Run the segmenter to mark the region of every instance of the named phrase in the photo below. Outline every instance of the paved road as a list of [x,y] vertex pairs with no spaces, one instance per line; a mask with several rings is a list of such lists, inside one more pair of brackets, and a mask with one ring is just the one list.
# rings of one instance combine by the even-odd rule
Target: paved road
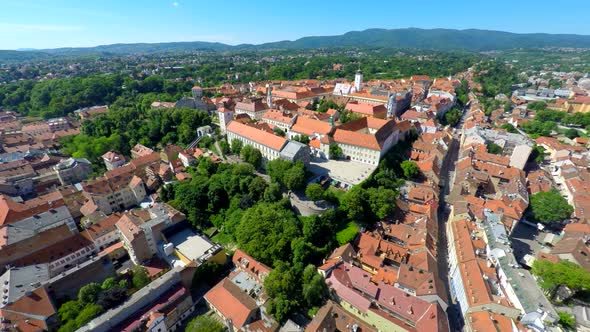
[[[446,291],[449,304],[447,311],[448,318],[451,331],[461,331],[463,325],[459,309],[456,303],[452,303],[450,291],[448,256],[448,240],[446,232],[446,226],[449,216],[449,211],[446,207],[447,203],[446,199],[452,187],[453,175],[455,171],[455,164],[459,156],[460,140],[459,129],[457,133],[453,134],[453,139],[448,152],[441,169],[441,184],[442,186],[439,197],[438,222],[438,253],[437,260],[438,264],[439,276],[446,287]],[[456,127],[461,128],[467,113],[467,107],[464,111],[460,121]]]
[[449,285],[448,252],[448,246],[446,230],[446,224],[450,213],[446,207],[446,197],[450,189],[450,181],[452,180],[451,171],[457,159],[459,147],[459,142],[454,138],[448,156],[443,164],[441,171],[444,178],[443,185],[439,197],[438,222],[438,244],[437,257],[439,276],[446,287],[446,292],[449,304],[447,311],[451,331],[460,331],[462,325],[459,318],[460,317],[457,306],[452,303]]

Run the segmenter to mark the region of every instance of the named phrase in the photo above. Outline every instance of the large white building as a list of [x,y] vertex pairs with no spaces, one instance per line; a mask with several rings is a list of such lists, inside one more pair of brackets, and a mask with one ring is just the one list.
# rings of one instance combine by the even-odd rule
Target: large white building
[[367,117],[352,121],[334,128],[331,133],[321,138],[320,143],[319,156],[325,158],[330,158],[330,146],[336,144],[342,151],[341,158],[377,166],[381,158],[391,147],[397,143],[400,138],[400,130],[395,120],[385,120]]
[[288,141],[284,138],[279,136],[236,121],[231,121],[227,127],[227,138],[230,143],[234,139],[238,139],[245,145],[249,145],[261,151],[263,157],[267,160],[273,160],[279,158],[281,151]]

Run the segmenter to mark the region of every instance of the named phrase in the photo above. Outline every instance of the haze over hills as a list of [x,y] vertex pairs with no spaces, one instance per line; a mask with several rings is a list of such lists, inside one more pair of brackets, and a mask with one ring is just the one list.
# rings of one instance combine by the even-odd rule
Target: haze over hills
[[472,29],[465,30],[404,28],[406,29],[370,29],[362,31],[351,31],[342,35],[330,36],[315,36],[305,37],[292,41],[284,41],[272,42],[255,45],[250,44],[230,45],[212,42],[181,42],[117,44],[83,48],[62,48],[39,50],[0,51],[0,60],[14,59],[13,60],[50,56],[101,54],[127,54],[138,53],[149,54],[163,52],[178,52],[198,50],[226,51],[235,50],[303,49],[316,48],[347,47],[403,48],[446,51],[457,50],[478,52],[483,51],[526,48],[561,47],[590,48],[590,35],[532,33],[524,34],[496,31]]

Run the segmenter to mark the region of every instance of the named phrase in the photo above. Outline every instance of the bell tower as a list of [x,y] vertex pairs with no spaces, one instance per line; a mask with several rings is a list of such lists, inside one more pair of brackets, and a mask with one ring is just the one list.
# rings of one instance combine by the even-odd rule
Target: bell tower
[[355,75],[354,86],[354,87],[356,91],[357,92],[361,91],[362,87],[363,79],[363,75],[360,69],[358,70],[357,71]]

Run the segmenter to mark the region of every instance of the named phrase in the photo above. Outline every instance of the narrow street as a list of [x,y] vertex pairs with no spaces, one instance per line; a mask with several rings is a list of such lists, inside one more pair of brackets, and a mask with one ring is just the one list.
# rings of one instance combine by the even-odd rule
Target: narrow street
[[[459,308],[452,301],[450,291],[449,273],[448,264],[448,240],[446,232],[446,227],[450,212],[447,206],[447,196],[450,192],[455,170],[455,163],[458,159],[459,155],[460,141],[460,136],[458,132],[453,134],[453,140],[449,148],[448,154],[443,163],[441,170],[441,190],[439,196],[439,204],[437,217],[438,219],[438,253],[437,260],[438,264],[439,276],[444,283],[449,306],[447,309],[447,314],[451,331],[461,331],[463,324],[460,319],[460,315]],[[464,118],[467,113],[465,108],[460,121],[456,127],[461,128]]]

